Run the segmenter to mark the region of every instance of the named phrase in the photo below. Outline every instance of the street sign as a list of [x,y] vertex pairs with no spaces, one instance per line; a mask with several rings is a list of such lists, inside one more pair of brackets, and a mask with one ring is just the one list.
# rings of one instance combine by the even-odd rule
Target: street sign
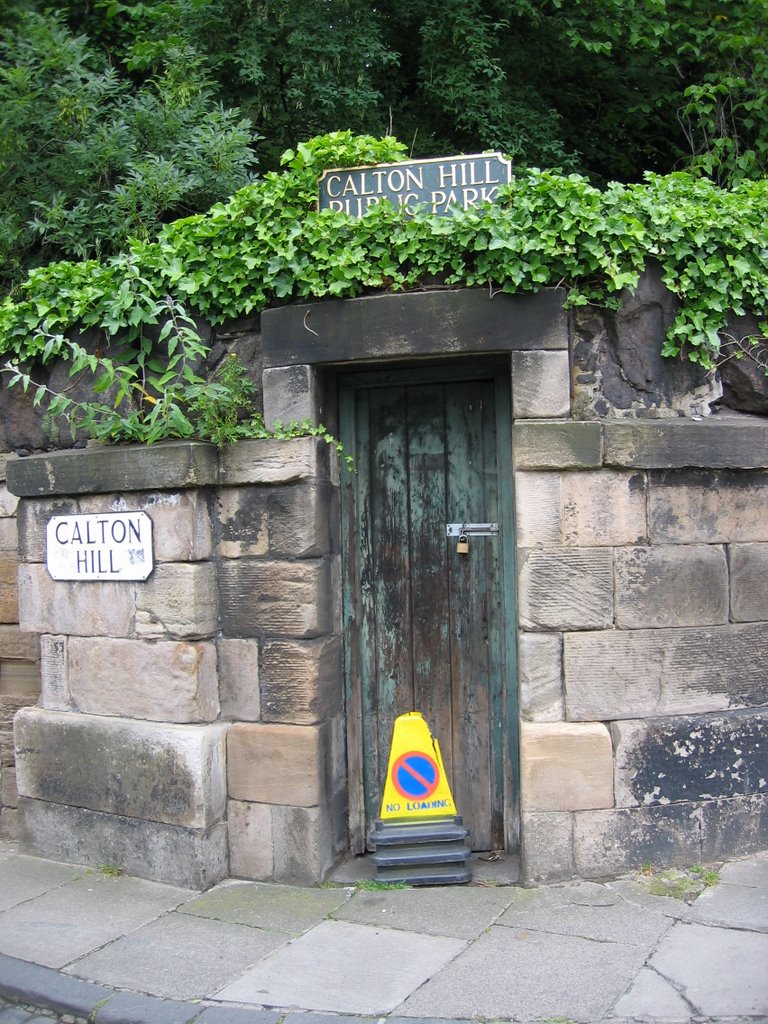
[[153,570],[152,520],[144,511],[125,511],[114,513],[82,514],[54,516],[49,519],[46,528],[46,564],[52,579],[63,581],[145,581]]

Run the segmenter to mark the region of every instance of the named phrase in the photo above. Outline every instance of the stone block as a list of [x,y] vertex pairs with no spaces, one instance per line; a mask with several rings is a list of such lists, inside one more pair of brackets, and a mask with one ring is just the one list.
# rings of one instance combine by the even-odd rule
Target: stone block
[[220,566],[219,576],[222,626],[226,635],[236,637],[252,636],[309,638],[331,632],[333,609],[329,560],[285,561],[244,560],[225,562]]
[[768,501],[768,472],[723,470],[714,472],[689,470],[650,474],[649,505],[650,539],[653,544],[696,543],[752,543],[768,541],[768,517],[764,514]]
[[18,530],[17,519],[13,518],[0,518],[0,551],[14,553],[18,551]]
[[644,863],[662,867],[685,866],[702,862],[698,806],[692,803],[606,810],[581,811],[574,814],[574,861],[576,873],[580,878],[604,878],[639,869]]
[[56,636],[45,634],[40,637],[41,658],[40,662],[41,684],[41,695],[40,706],[47,710],[56,711],[64,711],[75,710],[69,688],[68,653],[69,638],[65,636]]
[[155,563],[204,561],[211,558],[213,550],[212,530],[207,491],[195,489],[186,491],[161,491],[149,493],[132,493],[126,498],[122,496],[85,496],[79,500],[79,512],[86,513],[145,511],[152,522],[153,555]]
[[28,661],[5,659],[0,659],[0,694],[15,694],[28,696],[33,703],[41,693],[40,667],[38,661]]
[[595,468],[602,465],[603,440],[601,423],[593,421],[566,421],[559,420],[550,422],[519,422],[513,425],[513,460],[516,469],[572,469]]
[[260,717],[259,658],[258,641],[250,639],[241,639],[219,638],[216,642],[218,657],[219,696],[222,718],[238,721],[258,721]]
[[171,563],[157,566],[148,581],[134,585],[135,601],[135,632],[138,637],[149,639],[194,639],[210,637],[218,633],[218,593],[215,568],[213,562],[187,564]]
[[558,635],[520,633],[518,647],[518,674],[520,697],[520,712],[523,720],[536,722],[561,721],[564,717],[562,666],[562,638]]
[[331,835],[331,824],[326,808],[285,806],[275,806],[272,811],[273,846],[274,854],[274,880],[295,885],[311,885],[321,883],[334,863],[333,846]]
[[730,599],[732,619],[737,622],[768,621],[768,543],[761,544],[733,544],[728,547],[728,557],[730,572]]
[[2,624],[0,628],[0,658],[6,659],[29,661],[37,661],[39,657],[39,639],[36,633],[23,632],[17,624]]
[[516,478],[516,521],[519,546],[558,545],[585,547],[635,544],[644,542],[646,535],[646,482],[643,474],[630,474],[612,471],[586,471],[575,473],[517,473]]
[[47,524],[51,516],[72,515],[81,512],[77,499],[66,497],[62,498],[36,499],[24,499],[20,501],[17,513],[18,534],[19,538],[18,550],[21,560],[25,562],[46,562]]
[[0,838],[16,842],[19,837],[20,826],[19,825],[19,812],[17,808],[5,807],[0,807]]
[[616,755],[616,806],[644,806],[685,801],[701,801],[741,796],[768,795],[768,751],[764,742],[768,720],[768,710],[735,711],[729,714],[658,718],[614,722],[611,727]]
[[[19,500],[17,496],[13,494],[9,491],[4,481],[0,484],[0,517],[5,518],[15,516]],[[5,473],[3,469],[3,481],[5,478]]]
[[609,421],[605,423],[605,463],[611,465],[664,469],[695,467],[755,469],[768,466],[768,423],[761,417],[705,417],[697,420],[682,417],[653,420]]
[[329,554],[330,548],[329,513],[332,495],[328,484],[303,483],[287,487],[278,487],[270,490],[268,498],[269,518],[269,545],[271,554],[299,558],[307,558]]
[[55,451],[8,462],[7,481],[10,492],[22,497],[44,497],[58,494],[69,495],[124,493],[130,491],[173,490],[216,485],[218,472],[218,453],[211,443],[190,441],[168,441],[161,444],[128,446],[94,446],[83,449]]
[[626,629],[722,624],[728,622],[728,572],[724,550],[721,546],[703,545],[667,545],[652,547],[633,547],[617,550],[614,557],[616,588],[616,625]]
[[512,364],[512,399],[513,419],[544,417],[564,417],[570,414],[570,373],[568,351],[514,351],[511,356]]
[[765,701],[765,665],[768,660],[768,630],[762,624],[715,626],[707,628],[661,629],[596,633],[568,633],[564,638],[564,666],[567,718],[573,721],[609,720],[711,712],[762,705]]
[[701,859],[704,863],[734,857],[738,857],[765,850],[768,833],[768,792],[749,796],[703,802],[700,809],[702,841]]
[[339,637],[325,637],[315,640],[306,641],[292,640],[266,640],[262,646],[262,665],[261,682],[262,716],[265,721],[290,723],[301,725],[318,723],[329,719],[339,712],[343,702],[343,677],[341,659],[341,642]]
[[274,867],[272,821],[273,809],[270,805],[228,800],[229,861],[229,874],[234,877],[258,880],[271,880],[274,876]]
[[522,815],[521,880],[526,886],[568,879],[574,874],[573,853],[573,818],[570,812],[527,812]]
[[125,639],[71,637],[68,642],[67,676],[70,696],[78,710],[89,715],[119,716],[173,723],[211,722],[218,717],[219,710],[215,647],[213,642],[159,642]]
[[19,562],[18,555],[14,552],[0,552],[0,585],[8,585],[16,587]]
[[225,760],[226,725],[173,725],[33,709],[19,711],[15,721],[19,794],[33,799],[195,829],[207,829],[224,817],[226,793]]
[[602,629],[613,623],[613,571],[611,550],[604,548],[548,548],[521,551],[519,561],[519,605],[520,623],[525,630]]
[[19,599],[18,588],[15,584],[9,585],[0,584],[0,623],[5,624],[14,624],[19,622]]
[[34,704],[34,698],[27,695],[1,695],[0,700],[0,766],[13,766],[15,762],[14,731],[14,719],[17,713],[22,709],[28,708]]
[[2,770],[0,777],[0,804],[5,807],[17,808],[18,803],[18,794],[16,780],[16,772],[15,768],[6,766]]
[[227,745],[227,765],[228,791],[231,799],[270,804],[286,804],[291,806],[312,807],[324,803],[327,790],[328,737],[321,727],[278,724],[236,723],[230,727]]
[[83,582],[53,581],[43,564],[26,564],[19,568],[19,622],[22,629],[40,633],[91,636],[129,636],[133,631],[135,605],[133,584],[95,581]]
[[62,861],[95,866],[109,864],[121,868],[126,874],[193,889],[205,889],[226,877],[228,863],[226,822],[218,822],[205,829],[198,829],[32,799],[20,798],[19,846],[23,853]]
[[267,492],[265,487],[245,486],[224,488],[218,492],[217,509],[219,532],[217,548],[222,558],[240,558],[266,555],[269,549],[269,539],[267,513]]
[[316,423],[318,415],[317,374],[315,369],[312,365],[298,364],[300,365],[269,367],[265,369],[262,376],[264,415],[264,421],[267,428],[272,431],[277,424],[285,425],[306,420]]
[[328,445],[319,438],[308,437],[282,440],[272,439],[245,440],[225,448],[221,454],[220,483],[225,486],[240,484],[284,484],[307,479],[328,479],[330,466]]
[[525,812],[566,811],[612,807],[614,802],[613,787],[613,754],[610,733],[603,723],[530,723],[522,722],[520,738],[521,789],[522,806]]

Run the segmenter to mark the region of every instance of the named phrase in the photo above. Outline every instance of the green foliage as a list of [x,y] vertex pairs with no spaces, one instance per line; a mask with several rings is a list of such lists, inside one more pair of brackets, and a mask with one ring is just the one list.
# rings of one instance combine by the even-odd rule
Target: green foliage
[[[203,434],[221,444],[238,436],[258,436],[264,426],[242,414],[250,396],[248,383],[229,378],[226,366],[208,383],[196,374],[206,351],[194,329],[194,316],[221,323],[284,301],[356,296],[373,290],[399,290],[434,284],[487,287],[490,292],[530,292],[559,285],[567,289],[569,303],[617,306],[621,290],[634,287],[648,258],[660,262],[665,283],[680,300],[680,309],[666,341],[665,354],[681,354],[711,369],[716,363],[729,310],[768,319],[768,248],[765,242],[768,181],[743,180],[727,190],[688,174],[648,175],[642,184],[594,186],[584,176],[531,169],[517,176],[493,205],[438,217],[424,207],[410,215],[383,202],[357,221],[338,211],[316,211],[317,179],[326,168],[395,161],[404,157],[404,147],[394,138],[375,139],[346,131],[314,138],[285,153],[283,173],[271,172],[209,211],[165,226],[154,241],[131,241],[125,253],[104,262],[60,263],[37,269],[0,308],[0,345],[12,364],[71,357],[73,373],[94,372],[100,389],[111,397],[97,412],[75,420],[77,427],[106,438],[151,441],[161,437]],[[69,342],[67,331],[83,326],[100,329],[103,343],[97,356]],[[31,387],[29,370],[14,369],[14,381]],[[54,412],[71,415],[73,407],[54,397]]]

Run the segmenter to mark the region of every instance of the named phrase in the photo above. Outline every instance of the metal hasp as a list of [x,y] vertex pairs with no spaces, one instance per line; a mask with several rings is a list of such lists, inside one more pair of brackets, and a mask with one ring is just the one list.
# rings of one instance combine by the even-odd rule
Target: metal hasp
[[452,523],[446,524],[446,537],[458,537],[463,535],[470,536],[495,536],[499,534],[499,523]]

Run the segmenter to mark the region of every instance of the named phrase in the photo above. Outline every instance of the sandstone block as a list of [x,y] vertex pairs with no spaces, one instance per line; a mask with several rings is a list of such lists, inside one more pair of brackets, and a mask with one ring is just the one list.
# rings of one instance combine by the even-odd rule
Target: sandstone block
[[307,638],[331,632],[333,601],[331,590],[330,567],[328,560],[286,561],[265,561],[249,559],[222,563],[219,574],[222,625],[226,635],[237,637],[260,636]]
[[564,638],[564,664],[567,718],[573,721],[609,720],[711,712],[762,705],[765,700],[764,666],[768,657],[768,638],[764,625],[715,626],[707,628],[661,629],[596,633],[568,633]]
[[0,518],[0,551],[15,553],[18,549],[18,532],[17,519],[13,518]]
[[570,413],[570,373],[568,351],[517,351],[511,354],[512,364],[512,403],[514,419],[542,417],[564,417]]
[[262,645],[262,672],[261,679],[262,713],[264,721],[304,724],[312,724],[327,720],[340,711],[343,699],[343,679],[341,659],[341,643],[339,637],[326,637],[316,640],[305,641],[291,640],[267,640]]
[[67,498],[27,499],[20,501],[17,513],[19,543],[18,548],[21,560],[27,562],[46,562],[47,522],[54,516],[78,514],[80,508],[77,499]]
[[230,798],[268,804],[286,804],[291,806],[312,807],[324,803],[327,789],[328,744],[326,730],[319,727],[276,724],[235,723],[230,728],[227,746],[228,768],[228,789]]
[[328,484],[301,483],[293,486],[270,489],[268,498],[269,518],[269,541],[271,554],[300,558],[306,558],[328,554],[330,550],[329,512],[331,501],[331,492]]
[[196,829],[207,829],[224,817],[226,790],[225,765],[225,725],[172,725],[34,709],[21,710],[15,718],[18,794],[42,801]]
[[520,735],[521,795],[524,810],[528,812],[563,811],[613,807],[613,753],[610,735],[606,726],[601,723],[578,724],[564,723],[530,723],[522,722]]
[[605,460],[606,464],[655,468],[710,467],[751,469],[768,466],[768,423],[758,417],[708,417],[698,420],[677,417],[673,419],[619,421],[608,421],[605,425]]
[[105,582],[66,582],[53,580],[43,564],[29,564],[19,567],[19,622],[22,629],[39,633],[93,636],[126,636],[132,634],[134,619],[133,584]]
[[15,763],[14,734],[14,718],[19,711],[30,707],[34,702],[34,698],[27,695],[1,695],[0,700],[0,763],[5,771],[6,766],[13,767]]
[[35,702],[41,691],[40,668],[38,661],[27,661],[7,659],[0,659],[0,694],[11,694],[28,696],[31,702]]
[[36,634],[22,631],[17,624],[2,624],[0,628],[0,658],[27,661],[37,661],[39,657],[39,639]]
[[768,543],[762,544],[734,544],[729,546],[728,552],[730,572],[730,598],[732,619],[737,622],[760,621],[768,621]]
[[227,828],[225,822],[218,822],[205,829],[198,829],[37,800],[22,798],[20,802],[19,844],[22,851],[30,855],[87,865],[114,864],[129,875],[194,889],[205,889],[227,876]]
[[172,490],[211,486],[217,482],[217,452],[213,445],[205,442],[169,441],[154,445],[88,447],[84,449],[51,452],[9,462],[7,468],[7,484],[12,493],[24,497],[43,497],[58,494],[66,495],[123,493],[127,491]]
[[136,615],[135,620],[135,634],[144,639],[162,638],[195,639],[213,636],[218,630],[218,595],[215,568],[212,562],[187,564],[177,563],[158,565],[148,580],[134,585]]
[[283,484],[306,479],[329,479],[329,455],[327,443],[318,438],[309,437],[284,440],[271,439],[243,440],[222,450],[220,465],[221,485],[245,484]]
[[0,552],[0,585],[9,585],[16,588],[19,562],[18,555],[14,552]]
[[696,818],[697,804],[674,804],[666,806],[641,807],[625,809],[581,811],[574,814],[574,859],[576,874],[583,878],[603,878],[640,868],[645,863],[664,867],[689,865],[702,862],[700,832]]
[[313,366],[300,364],[291,366],[268,367],[263,371],[262,380],[263,389],[264,421],[268,429],[272,430],[276,424],[286,424],[308,420],[316,423],[318,412],[317,408],[318,398],[317,392],[316,371]]
[[526,629],[600,629],[611,625],[613,621],[613,580],[612,551],[604,548],[546,548],[520,552],[519,589],[520,624]]
[[584,547],[635,544],[644,541],[646,534],[646,484],[643,474],[631,474],[605,470],[573,473],[518,473],[516,477],[516,493],[518,544],[523,548],[537,545],[560,545]]
[[219,710],[215,647],[213,643],[156,642],[126,639],[72,637],[68,643],[68,681],[71,698],[79,711],[92,715],[120,716],[174,723],[210,722],[217,718]]
[[18,804],[18,794],[16,782],[16,772],[15,768],[6,766],[2,770],[0,777],[0,805],[7,807],[16,808]]
[[518,648],[518,674],[520,694],[520,716],[527,721],[561,721],[564,716],[562,668],[562,641],[559,635],[520,633]]
[[68,653],[69,638],[65,636],[56,636],[45,634],[40,637],[41,658],[40,662],[41,692],[40,706],[47,710],[56,711],[66,711],[73,710],[74,706],[69,688]]
[[321,883],[334,862],[331,828],[327,809],[314,807],[276,806],[272,810],[274,855],[274,877],[276,881],[297,885],[311,885]]
[[[19,498],[10,492],[4,482],[0,484],[0,517],[13,517],[16,513]],[[3,469],[3,481],[5,477],[5,472]]]
[[259,662],[258,640],[219,638],[216,642],[218,657],[219,695],[222,717],[236,721],[258,721],[260,717]]
[[746,855],[764,850],[768,833],[768,792],[749,796],[707,801],[701,805],[701,822],[702,844],[701,860],[705,862]]
[[271,880],[274,876],[273,838],[272,831],[272,813],[273,809],[270,805],[228,800],[229,870],[231,876],[235,877],[259,880]]
[[684,471],[650,474],[649,506],[650,538],[652,543],[752,543],[768,541],[768,517],[764,514],[768,499],[768,471]]
[[569,812],[524,812],[522,818],[521,880],[526,884],[537,884],[568,879],[574,874],[573,853],[573,815]]
[[644,719],[612,723],[612,732],[616,754],[616,806],[643,806],[693,800],[700,801],[741,796],[768,795],[768,751],[763,741],[768,723],[768,710],[749,710],[726,714]]
[[550,422],[519,422],[513,425],[513,458],[516,470],[541,469],[578,469],[598,467],[602,464],[602,424],[594,421],[566,421],[559,420]]
[[269,549],[269,539],[267,515],[267,490],[263,487],[244,486],[223,488],[218,492],[218,518],[220,534],[217,546],[220,555],[225,558],[239,558],[265,555]]
[[17,808],[5,807],[0,807],[0,838],[6,839],[14,842],[18,841],[20,828],[19,823],[19,812]]
[[16,624],[19,620],[19,598],[18,589],[15,583],[11,586],[0,584],[0,623],[5,624]]
[[145,511],[152,522],[153,555],[155,563],[201,561],[210,559],[213,549],[212,526],[206,490],[195,490],[145,492],[132,493],[126,498],[122,496],[84,496],[79,501],[79,512],[86,513]]
[[628,629],[650,627],[694,626],[726,623],[728,619],[728,573],[724,550],[721,546],[699,545],[632,547],[615,551],[616,605],[616,622],[619,627]]

